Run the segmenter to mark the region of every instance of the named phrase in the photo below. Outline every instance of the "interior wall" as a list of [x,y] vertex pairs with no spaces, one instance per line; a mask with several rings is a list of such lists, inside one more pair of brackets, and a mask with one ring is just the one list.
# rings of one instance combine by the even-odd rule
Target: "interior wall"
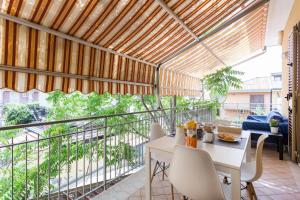
[[283,96],[282,102],[282,106],[283,114],[287,116],[288,114],[288,104],[285,98],[284,98],[286,95],[288,91],[288,75],[287,58],[288,44],[288,40],[289,36],[292,31],[293,27],[300,21],[300,0],[295,0],[286,25],[284,29],[282,45],[283,54],[282,65],[282,83],[283,88],[282,92]]

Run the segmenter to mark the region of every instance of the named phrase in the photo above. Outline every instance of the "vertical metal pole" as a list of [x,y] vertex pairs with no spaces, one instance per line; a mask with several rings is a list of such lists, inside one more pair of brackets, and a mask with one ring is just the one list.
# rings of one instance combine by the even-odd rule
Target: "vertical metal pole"
[[[114,171],[115,179],[117,176],[117,170],[118,166],[116,162],[114,162]],[[117,137],[115,133],[114,138],[114,147],[118,146],[117,145]],[[111,149],[111,145],[110,143],[110,147]],[[119,136],[120,138],[120,135]],[[110,140],[111,142],[111,139]],[[111,154],[110,155],[111,157]]]
[[[70,135],[67,135],[67,174],[68,172],[67,179],[67,198],[69,198],[70,194]],[[68,132],[69,134],[69,129]]]
[[26,195],[25,193],[25,198],[28,198],[28,171],[27,173],[28,167],[28,151],[27,153],[28,149],[28,141],[27,134],[26,132],[26,136],[25,140],[26,138],[25,149],[25,189]]
[[171,111],[172,115],[170,116],[172,116],[170,120],[171,120],[171,132],[173,133],[175,132],[176,122],[176,102],[177,104],[176,100],[176,96],[177,95],[173,96],[171,102],[172,100],[171,104],[172,108]]
[[82,139],[83,145],[83,185],[82,189],[83,193],[82,193],[84,196],[85,192],[85,171],[86,173],[85,168],[86,168],[85,166],[85,162],[86,156],[85,158],[86,154],[86,147],[85,143],[86,137],[86,131],[83,127],[83,141]]
[[205,96],[204,91],[204,82],[202,78],[201,81],[202,94],[201,97],[203,101],[204,99],[204,94]]
[[107,117],[105,117],[105,124],[104,139],[104,150],[103,165],[103,176],[104,190],[106,190],[106,152],[107,154],[106,149],[107,151],[106,147],[107,133]]
[[[76,134],[76,164],[75,166],[76,170],[75,174],[76,184],[75,182],[76,186],[76,199],[78,195],[78,152],[79,154],[78,145],[78,133],[79,135],[78,130],[78,129],[77,127]],[[61,139],[60,141],[60,146],[61,144]]]
[[11,190],[11,196],[13,200],[14,198],[14,138],[12,138],[11,141],[12,141],[11,152],[11,175],[12,173],[11,178],[11,184],[12,182],[11,187],[12,187]]
[[36,199],[39,199],[39,179],[40,167],[39,169],[40,165],[39,167],[40,163],[40,151],[39,153],[40,146],[39,141],[40,143],[40,136],[38,133],[37,144],[37,186],[36,195]]
[[92,176],[93,178],[92,174],[93,158],[93,148],[94,150],[93,145],[93,125],[91,121],[90,130],[91,128],[90,141],[90,161],[89,159],[90,163],[90,192],[92,189]]
[[156,97],[157,101],[157,106],[159,109],[160,105],[160,79],[159,81],[160,77],[160,65],[157,65],[155,75],[155,89],[154,93]]
[[48,199],[50,199],[50,187],[51,183],[50,185],[51,175],[50,177],[51,171],[50,171],[51,169],[51,154],[50,156],[51,152],[51,144],[50,137],[51,139],[51,135],[50,133],[52,132],[49,132],[48,139]]
[[[106,132],[106,137],[108,133],[109,135],[109,146],[110,150],[112,149],[112,136],[115,140],[116,138],[116,134],[112,134],[114,135],[110,134],[112,133],[112,131],[110,128],[109,132],[110,133]],[[110,163],[109,168],[109,177],[110,181],[112,179],[112,175],[111,173],[112,169],[112,165]],[[109,161],[113,160],[112,159],[112,156],[111,150],[108,156],[106,157],[109,157]],[[112,130],[114,128],[113,126]],[[120,139],[120,136],[119,137]]]
[[96,139],[96,170],[97,168],[96,174],[96,178],[97,176],[96,181],[96,187],[98,187],[99,180],[98,175],[99,177],[99,163],[98,165],[99,161],[99,146],[98,142],[99,138],[99,134],[98,127],[96,127],[96,132],[97,130],[96,134],[97,132]]
[[59,138],[58,151],[58,174],[59,172],[58,177],[58,199],[60,199],[60,194],[61,190],[60,192],[61,180],[61,146],[62,140],[62,136],[61,133],[59,137],[58,140]]

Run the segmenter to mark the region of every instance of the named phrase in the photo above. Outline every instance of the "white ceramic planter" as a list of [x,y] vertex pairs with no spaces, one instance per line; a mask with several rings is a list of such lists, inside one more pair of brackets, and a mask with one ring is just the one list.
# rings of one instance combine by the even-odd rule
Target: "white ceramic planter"
[[270,127],[271,129],[271,133],[277,134],[278,132],[279,127]]
[[176,127],[175,142],[175,144],[180,145],[185,145],[185,133],[184,128],[182,128]]

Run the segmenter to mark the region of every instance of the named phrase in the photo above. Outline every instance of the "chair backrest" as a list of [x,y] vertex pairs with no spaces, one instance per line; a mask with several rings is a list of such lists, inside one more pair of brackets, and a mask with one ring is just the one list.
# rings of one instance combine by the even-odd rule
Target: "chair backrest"
[[165,134],[160,124],[158,123],[152,123],[150,129],[150,141],[157,139],[164,136]]
[[222,187],[216,171],[212,160],[209,154],[203,150],[199,149],[190,148],[182,146],[176,146],[170,167],[169,178],[170,181],[177,190],[184,195],[192,199],[197,200],[216,200],[225,199]]
[[252,181],[256,181],[257,180],[261,177],[263,170],[262,160],[263,148],[264,143],[265,139],[269,136],[268,135],[262,134],[258,139],[257,143],[256,152],[256,158],[255,156],[256,166],[255,173],[253,178]]
[[227,133],[237,134],[241,134],[242,130],[242,129],[238,127],[228,126],[219,126],[217,127],[218,129],[219,134],[220,132]]

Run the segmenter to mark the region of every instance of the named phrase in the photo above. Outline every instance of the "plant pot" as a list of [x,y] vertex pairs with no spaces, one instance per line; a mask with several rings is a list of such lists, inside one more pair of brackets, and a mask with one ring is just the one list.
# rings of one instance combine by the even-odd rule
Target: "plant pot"
[[270,127],[271,131],[271,133],[277,134],[278,132],[279,127]]

